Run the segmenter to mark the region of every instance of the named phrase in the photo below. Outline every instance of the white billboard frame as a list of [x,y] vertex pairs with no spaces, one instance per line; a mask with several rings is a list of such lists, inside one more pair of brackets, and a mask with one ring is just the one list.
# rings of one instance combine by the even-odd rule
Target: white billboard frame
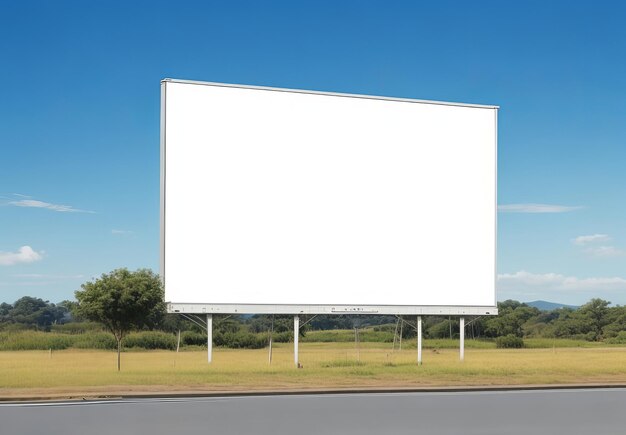
[[[496,264],[496,256],[494,255],[494,294],[493,305],[365,305],[261,304],[194,303],[172,301],[167,301],[167,310],[171,313],[204,314],[369,314],[396,315],[447,315],[464,316],[497,315]],[[494,114],[495,135],[494,140],[495,151],[494,172],[494,243],[497,243],[497,122],[499,106],[472,104],[363,95],[267,87],[172,79],[168,78],[161,81],[161,109],[160,154],[161,158],[160,181],[160,273],[165,283],[165,267],[166,195],[166,113],[167,83],[175,83],[245,89],[296,93],[354,98],[453,106],[487,109],[492,109]],[[494,254],[497,248],[494,244]]]

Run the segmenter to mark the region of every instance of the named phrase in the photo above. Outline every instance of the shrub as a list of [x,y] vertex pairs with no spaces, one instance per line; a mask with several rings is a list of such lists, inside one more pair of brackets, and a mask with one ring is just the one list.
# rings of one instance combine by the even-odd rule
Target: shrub
[[[355,342],[355,334],[353,329],[351,330],[334,330],[310,331],[302,340],[302,342]],[[363,328],[359,329],[359,341],[364,342],[383,342],[392,343],[395,329],[390,332],[388,331],[376,331],[375,328]]]
[[611,344],[626,344],[626,331],[620,331],[615,337],[605,340],[606,343]]
[[123,346],[129,348],[159,349],[175,350],[177,338],[172,334],[159,331],[140,331],[142,332],[129,333],[123,340]]
[[290,331],[284,331],[286,332],[277,333],[273,333],[272,338],[273,342],[278,343],[288,343],[293,341],[293,333]]
[[51,349],[56,350],[65,349],[71,347],[73,343],[73,337],[68,335],[55,334],[38,331],[19,331],[21,332],[3,333],[0,339],[0,350],[46,350]]
[[383,325],[379,325],[372,327],[373,331],[378,332],[389,332],[394,333],[396,330],[396,324],[381,324]]
[[257,349],[265,347],[268,343],[268,338],[267,334],[255,334],[247,332],[237,331],[239,332],[228,332],[224,333],[218,332],[214,334],[213,341],[216,346],[220,346],[232,348],[238,348]]
[[0,324],[0,329],[1,331],[10,332],[15,332],[19,331],[32,330],[32,328],[27,325],[20,323],[2,323],[4,324]]
[[69,334],[82,334],[87,332],[96,331],[102,331],[104,327],[100,324],[95,322],[73,322],[69,323],[56,325],[51,325],[51,331],[60,333]]
[[207,343],[207,336],[208,335],[192,331],[185,331],[181,333],[181,345],[190,346],[202,346],[206,347]]
[[90,333],[79,334],[74,336],[74,342],[72,347],[82,349],[96,349],[115,350],[117,346],[115,339],[110,333],[102,332],[88,332]]
[[496,339],[496,348],[524,348],[524,343],[523,339],[512,334],[498,337]]

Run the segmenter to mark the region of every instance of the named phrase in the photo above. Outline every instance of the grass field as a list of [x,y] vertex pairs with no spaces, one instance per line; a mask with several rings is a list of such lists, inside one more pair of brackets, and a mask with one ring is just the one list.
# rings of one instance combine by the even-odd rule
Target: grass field
[[209,366],[206,361],[206,352],[201,350],[180,352],[162,351],[124,352],[122,356],[122,371],[118,373],[115,366],[116,353],[109,351],[77,350],[43,351],[0,351],[0,396],[64,394],[112,394],[136,391],[204,391],[373,387],[397,387],[584,383],[626,383],[626,348],[612,347],[549,348],[510,350],[472,348],[469,339],[465,362],[460,363],[456,349],[424,349],[423,366],[415,365],[415,347],[392,352],[388,343],[361,343],[358,353],[352,343],[301,343],[300,359],[304,369],[293,368],[292,344],[275,344],[272,365],[268,364],[268,349],[252,350],[215,349],[213,363]]

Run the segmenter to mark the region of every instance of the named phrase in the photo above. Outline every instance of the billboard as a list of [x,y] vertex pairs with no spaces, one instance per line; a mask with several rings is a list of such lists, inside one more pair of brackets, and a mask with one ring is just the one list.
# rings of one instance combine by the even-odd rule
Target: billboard
[[488,106],[244,86],[167,79],[162,82],[161,143],[161,271],[170,312],[289,313],[495,314],[497,106]]

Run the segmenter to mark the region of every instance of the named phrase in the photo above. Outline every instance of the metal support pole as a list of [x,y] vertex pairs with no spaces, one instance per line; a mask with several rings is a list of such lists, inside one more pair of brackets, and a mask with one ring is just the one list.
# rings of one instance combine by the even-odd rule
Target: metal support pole
[[418,365],[422,365],[422,318],[421,316],[417,316],[417,361]]
[[464,361],[464,348],[465,328],[465,318],[461,316],[460,321],[460,333],[459,331],[460,337],[460,361]]
[[299,354],[298,356],[299,348],[299,338],[300,320],[298,315],[295,315],[294,318],[294,362],[297,369],[299,366]]
[[213,318],[211,313],[206,315],[207,338],[207,353],[208,363],[210,364],[212,361],[212,348],[213,344],[212,335],[212,327],[213,321],[212,323]]

